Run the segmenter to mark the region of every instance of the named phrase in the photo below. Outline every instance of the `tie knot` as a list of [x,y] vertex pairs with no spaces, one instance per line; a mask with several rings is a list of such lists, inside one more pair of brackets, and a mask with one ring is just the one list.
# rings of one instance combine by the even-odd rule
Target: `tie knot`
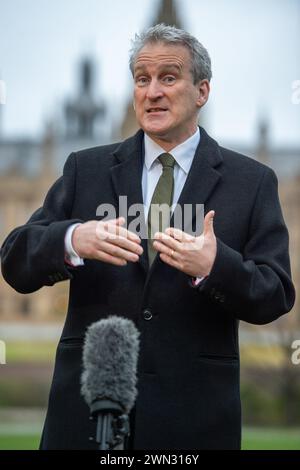
[[163,169],[168,168],[166,167],[174,168],[175,160],[173,156],[169,153],[162,153],[158,158],[163,167]]

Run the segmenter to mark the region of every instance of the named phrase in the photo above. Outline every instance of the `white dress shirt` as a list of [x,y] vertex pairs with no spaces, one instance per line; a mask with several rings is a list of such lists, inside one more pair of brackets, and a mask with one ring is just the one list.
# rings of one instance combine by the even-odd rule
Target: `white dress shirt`
[[[156,159],[163,153],[167,152],[155,142],[146,134],[144,136],[145,155],[142,178],[142,183],[143,199],[145,207],[145,216],[147,221],[149,208],[155,188],[162,173],[163,168],[161,163]],[[198,126],[196,132],[186,140],[168,152],[173,156],[176,162],[174,168],[174,191],[172,204],[176,204],[182,191],[194,157],[196,149],[200,141],[200,131]]]

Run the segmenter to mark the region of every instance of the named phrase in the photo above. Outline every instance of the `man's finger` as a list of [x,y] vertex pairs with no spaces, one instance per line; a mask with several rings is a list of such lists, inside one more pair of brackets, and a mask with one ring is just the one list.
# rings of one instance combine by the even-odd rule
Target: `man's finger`
[[164,253],[160,253],[159,255],[161,260],[170,266],[171,266],[179,270],[181,270],[181,266],[180,262],[175,259],[172,257]]
[[189,242],[194,240],[194,237],[187,233],[177,228],[169,227],[165,230],[165,232],[166,234],[179,241],[184,242]]
[[[101,239],[106,239],[106,234],[107,232],[115,237],[121,236],[122,237],[130,240],[136,243],[141,243],[141,238],[140,240],[139,236],[123,227],[121,227],[125,221],[124,217],[120,217],[119,223],[111,223],[111,221],[108,221],[104,222],[104,226],[101,221],[97,227],[97,231],[98,235]],[[115,222],[119,219],[114,219]]]
[[139,243],[142,241],[141,240],[138,235],[133,232],[128,230],[125,228],[120,226],[110,225],[105,229],[108,231],[108,232],[114,235],[118,235],[128,239],[135,242]]
[[123,259],[127,261],[136,262],[139,260],[139,255],[136,253],[134,253],[123,248],[117,245],[115,245],[105,241],[104,240],[101,244],[101,250],[102,254],[104,252],[109,255],[114,257],[117,258]]
[[109,220],[106,222],[112,223],[118,225],[123,225],[125,222],[125,218],[123,217],[117,217],[119,218]]
[[112,244],[113,245],[118,246],[124,249],[133,253],[140,255],[143,253],[143,249],[141,245],[131,240],[127,237],[117,236],[110,234],[107,232],[105,233],[106,237],[104,238],[104,242],[105,241]]
[[165,233],[160,232],[156,232],[154,236],[154,242],[157,241],[159,242],[168,248],[178,252],[181,252],[182,248],[180,241],[177,240]]

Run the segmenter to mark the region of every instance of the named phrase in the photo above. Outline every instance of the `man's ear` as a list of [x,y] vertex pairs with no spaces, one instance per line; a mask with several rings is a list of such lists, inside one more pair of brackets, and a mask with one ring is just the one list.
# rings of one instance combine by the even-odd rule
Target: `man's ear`
[[198,92],[197,105],[200,109],[208,100],[208,99],[210,91],[210,84],[208,80],[206,79],[204,79],[200,81],[199,82],[197,85]]

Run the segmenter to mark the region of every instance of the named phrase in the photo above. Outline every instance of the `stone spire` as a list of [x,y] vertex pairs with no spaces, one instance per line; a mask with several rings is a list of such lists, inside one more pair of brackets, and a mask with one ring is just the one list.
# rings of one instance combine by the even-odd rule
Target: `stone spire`
[[95,75],[94,64],[90,58],[84,58],[80,65],[80,80],[78,93],[75,99],[66,103],[65,108],[65,112],[67,132],[67,137],[78,138],[89,138],[93,137],[96,120],[100,117],[103,117],[105,109],[103,104],[96,101],[95,96],[94,83]]
[[182,28],[182,24],[179,18],[179,17],[176,6],[176,2],[173,0],[162,0],[158,13],[157,17],[156,17],[154,22],[153,25],[155,24],[164,23],[170,25],[175,26],[178,28]]

